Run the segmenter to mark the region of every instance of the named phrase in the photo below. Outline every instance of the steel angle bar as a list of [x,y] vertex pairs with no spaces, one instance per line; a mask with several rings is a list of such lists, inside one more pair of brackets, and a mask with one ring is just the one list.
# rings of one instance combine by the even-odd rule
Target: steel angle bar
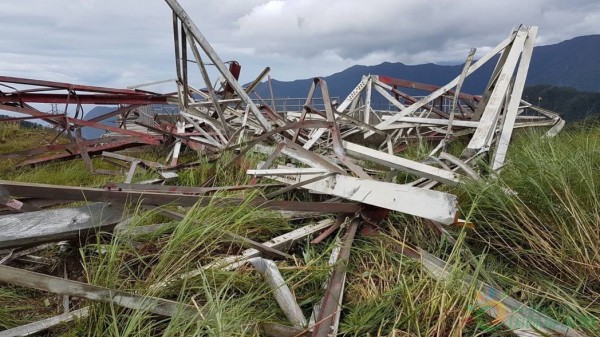
[[300,121],[282,126],[265,133],[264,133],[250,141],[244,143],[232,145],[225,149],[238,148],[245,145],[245,148],[241,150],[241,153],[245,153],[251,149],[255,145],[275,135],[280,134],[287,130],[293,129],[308,128],[326,128],[330,127],[333,123],[327,121],[308,120],[304,121]]
[[[342,140],[339,127],[336,121],[335,113],[331,102],[327,84],[322,78],[314,78],[315,85],[319,84],[322,94],[327,120],[333,124],[329,127],[331,136],[333,149],[336,156],[339,160],[355,174],[363,179],[372,179],[369,175],[365,173],[362,168],[354,163],[346,156],[345,151],[342,145]],[[370,88],[370,83],[367,84],[367,89]]]
[[138,184],[112,183],[108,183],[105,187],[112,189],[128,190],[147,191],[164,192],[186,194],[206,194],[224,191],[234,191],[270,187],[280,187],[284,184],[265,184],[243,185],[226,186],[204,187],[181,186],[171,185],[160,185]]
[[277,302],[284,313],[293,326],[299,328],[306,327],[307,321],[293,294],[290,290],[274,262],[270,260],[257,257],[248,259],[248,262],[253,265],[257,272],[261,274],[273,291],[273,294]]
[[141,132],[124,129],[101,124],[97,122],[92,122],[80,119],[70,117],[66,117],[67,121],[73,124],[82,126],[86,126],[112,132],[135,137],[140,140],[150,145],[159,145],[161,142],[159,138],[162,138],[162,136],[155,136],[151,135]]
[[[452,125],[456,127],[461,127],[476,128],[479,126],[479,122],[477,121],[453,120],[451,124],[447,119],[433,118],[409,117],[402,117],[397,120],[397,122],[402,123],[409,123],[406,125],[412,125],[413,127],[420,124],[423,126],[435,125],[446,126]],[[399,128],[399,126],[406,126],[395,123],[382,128],[382,130],[386,130]]]
[[198,28],[178,2],[175,0],[164,0],[166,2],[181,21],[182,25],[186,27],[189,33],[198,43],[222,75],[240,98],[250,107],[251,111],[262,126],[267,131],[271,130],[271,126],[252,101],[246,92],[241,86],[227,67],[203,35]]
[[3,197],[0,197],[0,205],[4,206],[8,208],[12,211],[19,212],[19,213],[26,212],[38,211],[42,209],[37,206],[33,205],[25,201],[20,201],[20,200]]
[[74,84],[70,83],[49,81],[14,77],[4,76],[0,76],[0,82],[20,84],[35,86],[69,90],[73,91],[96,92],[98,93],[130,95],[138,95],[145,96],[145,93],[129,89],[119,89],[103,87],[84,85]]
[[[169,103],[169,99],[165,96],[147,95],[139,95],[95,94],[76,94],[77,104],[106,104],[110,105],[115,104],[134,104],[138,105],[157,104],[164,104]],[[0,96],[0,103],[19,103],[23,102],[34,103],[53,103],[64,104],[73,99],[72,95],[66,94],[31,93],[30,93],[18,93],[14,94],[9,94],[4,96]]]
[[203,313],[193,306],[169,300],[154,297],[138,295],[123,291],[88,284],[11,267],[0,265],[0,282],[4,282],[25,287],[54,293],[64,295],[69,295],[112,304],[136,310],[142,310],[165,316],[178,316],[190,318],[199,317]]
[[80,309],[69,312],[56,316],[45,319],[20,326],[2,331],[0,331],[0,337],[5,337],[28,336],[35,335],[41,332],[57,325],[70,322],[76,319],[83,319],[88,316],[89,308],[85,307]]
[[80,144],[74,143],[56,144],[52,144],[32,149],[9,153],[4,154],[0,154],[0,158],[14,158],[32,156],[55,151],[64,150],[73,150],[80,145],[86,146],[89,150],[90,147],[95,145],[109,143],[117,141],[128,140],[125,136],[118,136],[116,137],[109,137],[86,140],[83,140]]
[[[290,255],[271,247],[267,246],[255,241],[232,232],[225,230],[220,230],[220,233],[227,237],[231,240],[236,242],[243,246],[249,247],[260,251],[263,256],[273,258],[293,259],[294,258]],[[158,213],[165,216],[172,218],[176,220],[182,220],[185,218],[185,214],[165,209],[158,209]],[[190,220],[199,225],[203,225],[204,224],[194,220]]]
[[446,131],[446,136],[442,142],[445,149],[446,143],[450,140],[450,136],[452,132],[452,128],[455,114],[458,103],[460,91],[462,87],[464,80],[466,76],[466,73],[472,62],[474,55],[476,51],[476,48],[471,48],[465,63],[458,82],[454,95],[451,109],[449,119],[448,127]]
[[[141,204],[158,206],[170,203],[181,206],[206,205],[210,203],[215,203],[223,207],[233,207],[245,203],[244,199],[232,198],[204,197],[200,196],[182,194],[136,191],[124,191],[82,187],[77,187],[43,184],[13,182],[0,179],[0,196],[32,197],[36,198],[84,201],[109,201],[121,203],[132,202],[140,202]],[[328,213],[355,212],[361,209],[360,203],[328,203],[274,200],[268,200],[256,198],[248,202],[252,206],[263,208],[278,210],[307,211],[314,211]]]
[[350,255],[350,251],[357,230],[361,222],[360,218],[355,218],[350,224],[347,231],[342,240],[342,244],[333,274],[332,274],[315,324],[313,328],[312,337],[326,337],[330,335],[331,331],[337,327],[339,317],[338,313],[340,312],[343,298],[343,293],[346,277],[347,265]]
[[130,112],[130,111],[141,107],[145,105],[137,104],[133,104],[135,105],[130,105],[117,109],[114,111],[103,114],[94,118],[88,120],[88,121],[93,122],[98,122],[109,118],[115,116]]
[[363,122],[366,124],[371,124],[371,114],[372,110],[371,105],[371,101],[373,82],[371,76],[368,76],[368,80],[365,89],[365,103],[363,109]]
[[[34,116],[30,117],[16,117],[0,118],[0,123],[5,122],[14,122],[27,120],[40,119],[40,117],[37,117]],[[60,119],[65,117],[61,115],[57,115],[56,117],[55,115],[55,119]]]
[[230,137],[228,126],[226,122],[224,114],[218,101],[218,98],[215,92],[203,62],[200,54],[194,41],[189,34],[187,35],[189,42],[190,46],[197,63],[206,87],[213,102],[213,106],[218,116],[222,126],[226,137],[229,141]]
[[[268,157],[265,161],[259,164],[259,169],[266,169],[270,168],[273,163],[276,159],[281,153],[286,144],[282,143],[277,143],[277,144],[274,149],[274,150]],[[258,179],[257,177],[253,177],[250,181],[249,184],[254,185]]]
[[500,71],[492,92],[488,100],[480,120],[480,125],[476,130],[463,154],[467,156],[484,148],[493,135],[500,113],[501,108],[519,58],[524,47],[524,43],[528,34],[527,28],[521,27],[518,32],[516,37],[512,44],[503,66]]
[[340,174],[347,175],[346,171],[336,164],[329,160],[325,157],[318,154],[305,149],[297,144],[293,143],[287,139],[284,140],[286,147],[282,151],[282,153],[290,157],[308,165],[312,167],[317,167],[325,169],[331,172],[335,172]]
[[518,113],[519,103],[520,103],[533,51],[535,40],[537,35],[538,27],[534,26],[529,28],[518,67],[509,101],[504,118],[504,122],[501,128],[500,136],[497,140],[496,149],[493,155],[492,162],[492,170],[498,170],[504,163],[504,162],[515,123],[515,119]]
[[[212,120],[207,117],[190,113],[189,112],[181,111],[180,113],[182,117],[192,124],[196,130],[200,132],[201,134],[209,139],[214,140],[215,144],[219,144],[219,147],[223,147],[223,145],[220,145],[216,140],[200,127],[196,120],[198,120],[203,123],[205,123],[212,128],[220,139],[223,144],[226,144],[228,140],[225,137],[218,128],[214,124]],[[194,110],[187,110],[190,111],[196,111]]]
[[318,175],[328,173],[331,171],[325,169],[317,168],[291,168],[293,167],[288,168],[282,167],[283,168],[271,169],[250,169],[245,172],[250,175],[261,176],[274,176],[297,175]]
[[565,125],[566,123],[564,119],[558,118],[558,119],[552,127],[546,132],[545,136],[548,137],[553,137],[557,135],[562,129]]
[[[269,73],[271,69],[269,68],[271,67],[265,67],[261,73],[255,78],[255,80],[250,83],[245,89],[248,94],[252,93],[261,82]],[[238,108],[240,107],[235,107]]]
[[[88,154],[96,154],[108,150],[117,150],[139,146],[145,145],[147,143],[132,137],[121,137],[122,140],[114,141],[107,143],[102,143],[99,145],[86,148]],[[54,160],[63,160],[75,158],[80,154],[80,150],[78,148],[72,149],[67,148],[67,152],[36,158],[29,159],[21,162],[17,165],[19,167],[37,164]]]
[[353,101],[358,97],[366,86],[369,80],[369,76],[363,76],[363,77],[359,83],[351,92],[341,104],[336,109],[338,113],[341,113],[348,108]]
[[65,127],[66,123],[64,119],[64,115],[59,115],[47,114],[30,107],[24,107],[8,105],[4,104],[0,104],[0,110],[4,110],[18,113],[25,114],[38,118],[42,119],[50,124],[56,126]]
[[[377,75],[378,82],[383,84],[387,86],[399,87],[415,89],[425,91],[433,92],[441,88],[440,86],[430,84],[426,84],[408,80],[404,79],[398,79],[383,75]],[[468,101],[479,101],[481,97],[461,92],[459,94],[459,98]],[[450,95],[455,95],[455,90],[449,90],[446,92]]]
[[[457,216],[457,197],[451,194],[404,185],[396,184],[373,180],[369,180],[336,174],[328,178],[303,185],[302,188],[339,197],[350,200],[433,220],[445,224],[453,224]],[[272,179],[288,183],[299,183],[308,179],[302,176],[297,176],[294,180],[278,177],[272,177]]]
[[324,179],[336,173],[330,173],[326,174],[320,175],[298,183],[289,185],[288,186],[281,189],[268,194],[264,197],[267,199],[271,199],[282,194],[300,187],[307,184],[318,181],[319,180]]
[[[416,111],[429,102],[439,97],[457,85],[460,79],[460,75],[444,86],[438,89],[419,101],[409,106],[405,109],[391,118],[376,125],[376,127],[380,129],[391,124],[397,120],[398,118],[406,116]],[[478,69],[484,64],[505,48],[507,46],[512,43],[515,37],[515,34],[511,34],[508,38],[503,41],[476,62],[470,66],[466,74],[468,76]],[[365,135],[370,136],[374,133],[370,132]]]
[[[423,105],[420,109],[424,109],[428,111],[432,112],[443,118],[449,118],[449,114],[435,107],[434,108],[433,101],[431,105],[427,103]],[[405,93],[400,91],[395,88],[392,88],[391,91],[394,94],[405,99],[406,101],[411,102],[414,104],[419,101],[418,100],[418,99]],[[418,110],[409,114],[409,116],[411,116],[415,115]]]
[[458,185],[460,178],[460,176],[452,172],[400,157],[368,148],[360,145],[344,141],[343,146],[350,155],[356,158],[369,160],[385,166],[407,172],[421,177],[425,177],[431,179],[450,185]]
[[[477,284],[475,296],[476,305],[485,311],[486,313],[505,326],[518,336],[524,337],[557,335],[571,337],[584,337],[585,335],[578,331],[570,327],[566,326],[547,316],[516,300],[500,290],[492,287],[482,281],[474,280],[470,275],[466,275],[459,279],[461,290],[465,293],[470,293],[469,290],[472,284]],[[402,253],[413,259],[420,260],[423,265],[431,274],[435,279],[447,279],[452,277],[451,272],[447,266],[446,262],[427,252],[419,248],[414,248],[401,242]]]
[[[383,89],[386,87],[390,87],[378,81],[374,75],[374,87],[376,91],[377,91],[385,98],[396,107],[401,111],[405,109],[406,107],[397,100],[390,94],[385,90]],[[388,90],[392,90],[391,86]]]
[[480,177],[475,170],[474,170],[463,161],[456,157],[450,154],[445,152],[441,152],[439,156],[439,159],[444,160],[446,160],[455,165],[473,179],[478,180],[480,179]]
[[[205,270],[213,268],[229,271],[234,270],[246,263],[248,259],[260,256],[261,252],[253,248],[244,250],[240,255],[219,258],[210,263],[203,266],[199,269],[195,270],[179,275],[172,279],[154,284],[149,288],[154,289],[159,289],[168,285],[176,281],[198,276],[202,274]],[[285,250],[292,246],[292,244],[313,234],[321,231],[327,228],[333,224],[333,220],[329,219],[325,219],[313,224],[307,225],[271,239],[262,245],[280,250]]]
[[35,245],[46,242],[57,241],[76,236],[82,233],[99,229],[110,229],[120,221],[123,209],[119,206],[102,203],[98,203],[87,206],[36,211],[19,214],[0,216],[0,249]]

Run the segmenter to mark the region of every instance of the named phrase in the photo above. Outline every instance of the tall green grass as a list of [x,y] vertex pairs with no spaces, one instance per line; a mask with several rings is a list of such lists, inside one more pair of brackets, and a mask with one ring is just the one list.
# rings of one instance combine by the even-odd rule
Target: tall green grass
[[519,291],[514,293],[538,302],[538,307],[551,312],[566,321],[585,321],[592,331],[600,331],[600,305],[597,300],[600,295],[600,191],[600,128],[579,128],[564,132],[554,138],[547,138],[537,132],[531,132],[521,135],[511,145],[507,165],[496,178],[468,184],[458,189],[462,209],[476,225],[470,236],[470,245],[476,250],[488,249],[503,265],[511,268],[498,277]]
[[[350,257],[339,334],[343,336],[513,336],[503,326],[491,324],[493,320],[475,306],[475,282],[462,289],[459,280],[467,274],[494,285],[515,298],[561,322],[584,331],[591,336],[600,336],[600,244],[600,129],[571,129],[550,140],[535,132],[516,135],[509,151],[507,164],[498,175],[451,189],[458,195],[462,215],[475,224],[475,228],[449,229],[457,244],[426,222],[396,213],[380,225],[377,236],[357,236]],[[272,291],[251,267],[245,266],[234,271],[206,270],[186,279],[179,276],[208,264],[220,257],[239,253],[245,248],[222,233],[227,230],[260,242],[289,231],[295,226],[275,213],[244,205],[232,209],[213,203],[203,207],[193,207],[181,221],[172,221],[157,233],[134,236],[126,232],[103,233],[81,244],[80,251],[86,281],[98,285],[175,300],[207,309],[206,315],[193,322],[183,317],[165,318],[143,312],[95,303],[89,318],[66,328],[66,336],[259,336],[258,323],[266,321],[288,324],[272,295]],[[306,317],[320,300],[332,268],[327,262],[337,236],[343,235],[343,231],[316,245],[301,241],[294,249],[296,260],[276,262],[297,300]],[[179,170],[178,185],[197,186],[210,180],[213,186],[244,184],[250,180],[244,171],[261,159],[252,157],[230,164],[234,154],[226,153],[218,160],[201,159],[201,166]],[[401,254],[400,247],[405,243],[420,247],[447,261],[450,278],[438,281],[419,263]],[[168,221],[155,212],[137,209],[131,227]],[[58,164],[42,168],[48,173],[61,169],[83,185],[91,182]],[[423,147],[406,154],[417,157],[427,154],[430,148]],[[21,178],[35,180],[41,178],[23,171]],[[251,199],[259,193],[237,193]],[[0,322],[10,315],[0,311]]]

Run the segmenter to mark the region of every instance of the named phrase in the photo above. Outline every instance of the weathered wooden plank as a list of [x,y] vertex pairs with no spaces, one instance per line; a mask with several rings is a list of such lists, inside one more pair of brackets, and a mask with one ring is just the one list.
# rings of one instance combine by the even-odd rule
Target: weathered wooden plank
[[39,244],[41,243],[61,240],[77,236],[84,233],[98,229],[108,229],[120,221],[123,210],[121,206],[113,205],[106,203],[96,203],[87,206],[47,210],[17,214],[7,215],[0,217],[0,248],[7,248]]

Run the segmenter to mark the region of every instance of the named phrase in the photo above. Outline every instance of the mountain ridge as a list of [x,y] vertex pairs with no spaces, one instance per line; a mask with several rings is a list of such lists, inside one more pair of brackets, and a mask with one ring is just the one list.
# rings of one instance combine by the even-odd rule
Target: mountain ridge
[[[554,44],[535,47],[533,54],[526,85],[549,85],[563,87],[570,87],[581,91],[600,92],[600,45],[600,34],[577,37]],[[332,97],[344,98],[358,83],[364,74],[382,75],[442,86],[460,74],[463,65],[440,65],[432,63],[409,65],[399,62],[391,62],[387,61],[377,65],[354,65],[344,70],[322,77],[327,82]],[[306,97],[312,78],[287,81],[272,80],[274,95],[279,98],[290,97]],[[495,65],[497,56],[467,78],[463,86],[463,91],[474,94],[481,94]],[[257,90],[261,97],[269,97],[267,85],[263,85]]]

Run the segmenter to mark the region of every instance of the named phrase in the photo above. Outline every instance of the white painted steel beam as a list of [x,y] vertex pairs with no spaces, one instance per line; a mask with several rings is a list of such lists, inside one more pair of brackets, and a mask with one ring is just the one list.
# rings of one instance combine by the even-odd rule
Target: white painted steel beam
[[249,106],[251,111],[264,129],[268,131],[271,129],[271,126],[252,101],[246,92],[237,81],[216,52],[209,43],[179,3],[175,0],[164,0],[171,7],[173,11],[185,26],[212,62],[219,71],[225,78],[241,99]]
[[379,151],[356,144],[344,141],[343,146],[349,155],[356,158],[369,160],[388,167],[399,170],[444,183],[450,185],[457,185],[459,182],[460,176],[452,172],[442,169],[421,163],[400,157]]
[[[447,193],[380,181],[358,178],[336,174],[321,180],[303,185],[302,188],[347,199],[416,216],[436,221],[445,224],[453,224],[457,215],[457,197]],[[286,178],[271,176],[272,179],[292,184],[307,181],[310,177],[298,176],[294,180]]]
[[527,29],[523,28],[519,30],[504,64],[499,74],[491,95],[479,122],[480,124],[471,139],[467,147],[471,151],[478,151],[486,146],[495,131],[496,126],[505,98],[508,89],[516,66],[524,46],[525,40],[528,34]]
[[267,169],[249,169],[246,173],[250,175],[261,176],[269,176],[274,175],[278,176],[293,175],[313,175],[330,173],[330,171],[324,169],[318,168],[296,168],[291,167],[287,168]]
[[[400,118],[413,113],[431,101],[439,97],[456,86],[462,76],[459,75],[449,83],[435,91],[429,95],[409,106],[405,109],[391,118],[376,125],[379,130],[395,122]],[[465,76],[468,76],[478,69],[484,64],[514,41],[515,35],[511,34],[510,36],[499,44],[492,50],[470,66]],[[365,138],[372,135],[374,132],[369,132],[365,134]]]
[[524,47],[515,79],[512,92],[510,98],[499,138],[497,140],[497,146],[492,159],[492,169],[497,170],[503,166],[506,155],[518,112],[521,99],[532,55],[535,41],[537,35],[538,27],[534,26],[529,29],[528,35],[524,43]]

